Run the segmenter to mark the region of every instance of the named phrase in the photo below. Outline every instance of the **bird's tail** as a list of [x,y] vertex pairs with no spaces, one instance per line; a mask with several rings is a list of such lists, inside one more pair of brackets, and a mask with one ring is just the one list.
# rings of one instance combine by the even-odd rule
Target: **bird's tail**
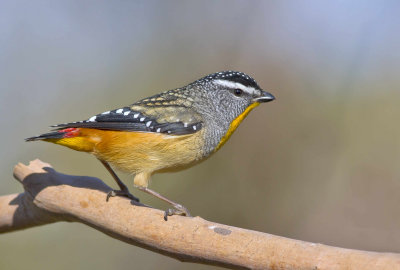
[[43,140],[54,139],[71,138],[76,137],[80,135],[80,129],[78,128],[66,128],[68,129],[63,129],[43,134],[36,136],[30,137],[25,139],[25,141],[32,141]]
[[30,137],[25,139],[25,141],[34,141],[50,139],[60,139],[64,137],[64,134],[57,131],[53,132],[51,132],[43,134],[36,136]]
[[54,131],[36,136],[30,137],[25,139],[25,141],[45,141],[65,146],[71,148],[75,150],[89,152],[93,151],[94,145],[93,141],[87,136],[81,132],[83,130],[80,128],[68,128]]

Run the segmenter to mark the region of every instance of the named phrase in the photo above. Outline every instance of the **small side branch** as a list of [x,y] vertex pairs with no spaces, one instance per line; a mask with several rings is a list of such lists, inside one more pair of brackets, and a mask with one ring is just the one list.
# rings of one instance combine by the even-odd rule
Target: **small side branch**
[[239,228],[207,221],[199,217],[191,218],[176,216],[170,217],[166,223],[163,218],[163,211],[134,204],[127,199],[118,197],[113,198],[107,203],[105,199],[106,195],[111,189],[99,179],[85,176],[72,176],[58,173],[48,164],[35,160],[28,165],[18,164],[14,170],[14,177],[23,185],[25,193],[0,196],[0,232],[4,233],[59,221],[80,222],[92,227],[116,239],[138,246],[184,261],[218,265],[236,269],[373,269],[400,269],[400,254],[371,252],[346,249],[305,242]]

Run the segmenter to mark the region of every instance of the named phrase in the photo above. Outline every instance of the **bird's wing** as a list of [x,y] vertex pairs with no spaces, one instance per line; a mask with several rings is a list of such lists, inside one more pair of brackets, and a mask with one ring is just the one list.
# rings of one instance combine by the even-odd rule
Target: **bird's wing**
[[202,127],[202,120],[199,114],[189,107],[181,106],[174,104],[169,105],[166,103],[152,102],[142,102],[142,101],[129,106],[105,112],[100,114],[93,116],[88,119],[83,121],[61,124],[51,126],[58,130],[68,128],[89,128],[105,130],[124,131],[152,132],[169,134],[174,135],[183,135],[198,132]]

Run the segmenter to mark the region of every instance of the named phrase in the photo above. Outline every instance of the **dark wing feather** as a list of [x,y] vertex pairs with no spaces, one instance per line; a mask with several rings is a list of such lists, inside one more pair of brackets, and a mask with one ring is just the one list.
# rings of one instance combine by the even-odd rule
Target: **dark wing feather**
[[[66,128],[89,128],[105,130],[126,131],[154,132],[159,133],[164,133],[174,135],[182,135],[194,133],[198,131],[202,128],[202,123],[201,121],[186,123],[181,121],[171,122],[159,122],[157,116],[155,115],[148,116],[137,110],[132,110],[131,107],[125,107],[123,108],[105,112],[92,117],[87,120],[83,121],[61,124],[52,126],[58,130]],[[165,118],[165,115],[161,116]]]

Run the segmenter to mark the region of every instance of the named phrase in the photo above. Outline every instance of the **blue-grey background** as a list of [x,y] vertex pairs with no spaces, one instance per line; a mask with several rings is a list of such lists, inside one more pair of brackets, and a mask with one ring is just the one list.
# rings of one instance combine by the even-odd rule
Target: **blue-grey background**
[[[195,214],[210,220],[298,239],[345,247],[379,251],[400,252],[400,126],[400,51],[400,3],[395,1],[106,1],[15,1],[0,1],[0,195],[21,192],[21,185],[12,179],[13,165],[38,158],[50,163],[59,171],[71,174],[97,176],[113,186],[114,182],[98,161],[89,155],[50,144],[24,142],[23,138],[43,132],[52,124],[81,120],[103,111],[130,104],[139,99],[162,91],[181,86],[209,73],[230,69],[243,71],[253,76],[264,89],[276,95],[276,101],[261,106],[251,113],[224,148],[204,163],[183,172],[154,176],[152,188],[185,205]],[[213,267],[187,264],[117,241],[81,224],[58,223],[0,236],[0,269],[182,269],[208,269]],[[134,191],[145,202],[163,209],[168,206],[159,201]],[[124,179],[130,186],[133,180],[125,174]]]

